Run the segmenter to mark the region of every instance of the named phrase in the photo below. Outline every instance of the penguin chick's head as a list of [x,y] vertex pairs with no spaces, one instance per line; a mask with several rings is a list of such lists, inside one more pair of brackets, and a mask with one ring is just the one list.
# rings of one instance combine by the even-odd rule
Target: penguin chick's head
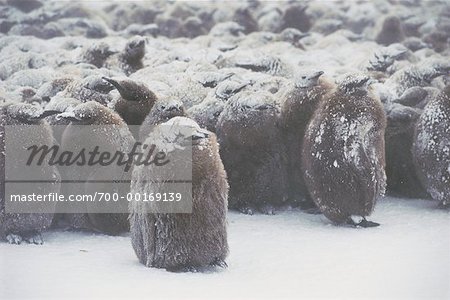
[[270,93],[262,91],[258,92],[245,91],[233,97],[230,101],[230,105],[236,110],[244,114],[244,115],[256,113],[257,114],[275,114],[279,112],[279,108],[276,102]]
[[294,78],[294,83],[296,88],[307,88],[317,86],[319,77],[325,73],[322,71],[305,71],[298,73]]
[[142,37],[138,36],[128,41],[125,47],[124,54],[124,58],[129,61],[138,61],[142,59],[144,57],[145,53],[145,39]]
[[343,91],[343,92],[347,93],[362,92],[360,91],[366,92],[369,86],[369,85],[374,82],[366,75],[358,73],[354,73],[356,74],[350,74],[344,75],[342,79],[337,81],[338,87],[338,89]]
[[139,102],[142,101],[148,102],[152,102],[156,101],[156,95],[151,91],[142,83],[133,81],[128,79],[118,80],[113,79],[105,77],[102,79],[109,83],[117,89],[123,99],[127,101]]
[[149,114],[155,123],[156,124],[167,121],[174,117],[179,116],[185,116],[186,114],[185,109],[183,103],[179,100],[175,98],[169,98],[165,98],[158,100],[152,108]]
[[105,94],[109,93],[110,91],[114,89],[114,86],[104,80],[102,76],[96,75],[92,75],[83,79],[82,83],[83,87],[100,93]]
[[25,103],[15,103],[7,106],[7,110],[8,114],[11,118],[16,120],[21,123],[33,125],[34,124],[39,124],[41,119],[51,115],[60,113],[56,111],[45,111],[41,108],[37,106]]
[[73,124],[78,125],[99,125],[116,124],[120,124],[121,120],[119,116],[115,116],[115,113],[108,108],[94,101],[90,101],[78,105],[69,110],[62,113],[57,116],[59,119],[64,118],[70,120]]
[[155,145],[158,150],[168,153],[178,150],[182,150],[191,145],[196,146],[206,145],[211,132],[201,128],[194,120],[184,117],[174,117],[168,121],[157,126],[148,136],[147,141],[151,141],[151,143]]

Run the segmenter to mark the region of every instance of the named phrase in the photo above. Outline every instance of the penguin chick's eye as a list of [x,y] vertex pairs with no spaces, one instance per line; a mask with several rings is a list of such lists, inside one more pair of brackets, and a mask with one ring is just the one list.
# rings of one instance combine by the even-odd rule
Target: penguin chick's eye
[[257,108],[259,110],[266,110],[270,108],[272,106],[268,105],[262,105]]
[[305,79],[306,79],[306,76],[303,76],[300,78]]
[[167,108],[165,106],[161,106],[161,110],[165,110]]

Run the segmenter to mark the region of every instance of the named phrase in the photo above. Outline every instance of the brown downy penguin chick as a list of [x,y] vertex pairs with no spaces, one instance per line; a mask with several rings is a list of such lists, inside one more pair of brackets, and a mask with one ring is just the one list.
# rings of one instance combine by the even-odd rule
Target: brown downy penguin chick
[[[53,217],[53,213],[5,213],[5,206],[5,171],[6,166],[5,157],[6,153],[5,142],[13,149],[17,149],[34,145],[53,145],[53,139],[51,127],[42,119],[47,115],[39,108],[30,104],[18,103],[4,103],[0,105],[0,239],[5,239],[10,243],[15,244],[19,244],[24,240],[30,243],[38,244],[42,244],[43,241],[40,233],[51,225]],[[39,189],[39,193],[43,195],[51,193],[58,193],[60,186],[58,182],[60,178],[59,173],[55,166],[50,166],[47,158],[38,169],[30,167],[25,170],[18,168],[7,173],[9,178],[22,177],[23,172],[28,172],[27,177],[36,180],[40,180],[53,179],[54,183],[28,183],[27,191],[31,185]],[[15,129],[16,138],[5,141],[5,125],[30,125],[19,130]],[[11,164],[19,166],[25,163],[13,155],[7,158]]]
[[102,78],[116,88],[119,93],[119,96],[113,100],[112,107],[123,119],[128,125],[141,125],[144,120],[152,108],[158,98],[145,84],[128,79],[117,80],[104,77]]
[[[118,151],[126,154],[130,153],[135,141],[126,124],[119,115],[110,109],[94,101],[90,101],[79,105],[57,116],[71,121],[64,131],[61,143],[61,148],[78,154],[83,149],[91,151],[98,146],[100,153],[108,152],[112,155]],[[113,187],[111,181],[131,180],[131,171],[126,172],[123,167],[116,164],[105,166],[79,167],[73,166],[61,170],[61,174],[65,179],[87,181],[84,183],[63,185],[61,190],[67,195],[92,194],[99,192],[103,192],[111,194],[116,193],[124,195],[129,192],[129,186],[118,184]],[[106,234],[118,234],[128,230],[127,211],[127,202],[123,198],[114,204],[120,206],[120,213],[100,213],[91,209],[107,204],[101,202],[93,202],[88,205],[84,202],[80,204],[86,207],[87,214],[79,213],[66,215],[69,225],[76,228],[95,229]],[[103,185],[90,183],[99,180],[106,180],[111,183]],[[95,127],[110,125],[107,127]],[[90,125],[88,126],[77,126],[79,125]]]
[[64,90],[56,95],[66,98],[74,98],[82,102],[95,101],[101,104],[106,106],[110,103],[112,99],[108,92],[114,89],[111,85],[104,81],[102,76],[98,75],[92,75],[85,78],[79,80],[75,80],[68,84]]
[[450,123],[450,85],[447,85],[443,91],[435,98],[428,103],[418,121],[416,128],[414,141],[412,149],[416,169],[423,184],[432,197],[439,202],[441,207],[450,207],[450,137],[449,133]]
[[[370,79],[364,75],[355,74],[346,76],[338,85],[334,91],[323,98],[306,131],[303,147],[302,164],[309,193],[318,207],[327,218],[337,224],[349,223],[356,226],[371,227],[380,225],[365,219],[373,210],[378,196],[384,194],[386,178],[384,168],[384,135],[386,124],[386,117],[380,100],[374,96],[367,86]],[[363,217],[360,223],[354,219]]]
[[115,52],[111,51],[109,45],[103,42],[99,42],[101,43],[95,43],[87,48],[81,55],[80,60],[82,62],[91,64],[99,68],[103,67],[106,61],[111,55],[115,54]]
[[251,215],[255,209],[268,214],[273,214],[274,208],[285,203],[287,196],[287,185],[286,152],[279,126],[279,107],[272,94],[265,91],[244,91],[232,97],[228,102],[224,110],[220,116],[217,125],[217,134],[221,147],[220,151],[228,176],[230,187],[230,196],[229,201],[230,207]]
[[[219,153],[218,145],[215,135],[199,127],[193,120],[183,117],[176,117],[157,126],[145,143],[159,145],[175,152],[189,140],[189,147],[192,139],[192,213],[145,213],[152,203],[137,201],[130,202],[130,212],[131,238],[133,247],[140,262],[148,267],[164,268],[171,271],[179,271],[198,270],[206,267],[215,266],[226,267],[225,259],[228,253],[227,230],[227,204],[228,186],[225,171]],[[131,188],[132,193],[148,193],[155,192],[161,189],[161,185],[147,179],[168,179],[160,173],[160,167],[135,166]],[[166,151],[169,158],[172,153]]]
[[405,106],[398,103],[393,103],[385,107],[387,119],[387,124],[385,136],[387,188],[388,192],[393,195],[412,198],[425,198],[429,197],[426,191],[422,185],[416,173],[411,150],[413,142],[415,125],[423,110],[413,107]]
[[377,43],[387,46],[394,43],[400,43],[405,39],[405,35],[403,31],[400,19],[396,16],[388,16],[383,22],[382,29],[377,35],[375,39]]
[[166,122],[172,118],[179,116],[186,116],[185,109],[183,103],[178,99],[173,97],[169,97],[160,99],[156,102],[140,127],[139,137],[140,137],[139,141],[144,141],[154,126],[158,125],[162,123]]
[[323,74],[323,71],[304,71],[296,75],[292,86],[288,92],[283,96],[283,101],[281,107],[281,126],[283,133],[288,156],[289,197],[291,201],[298,203],[306,208],[310,208],[315,206],[312,200],[309,196],[303,178],[303,173],[301,167],[301,154],[302,144],[306,128],[316,108],[320,102],[322,97],[332,88],[331,84],[318,78]]
[[105,67],[109,69],[114,68],[118,68],[122,70],[127,76],[143,68],[143,59],[145,55],[145,45],[146,43],[145,38],[138,36],[127,42],[124,50],[120,53],[111,56],[107,59],[105,63]]

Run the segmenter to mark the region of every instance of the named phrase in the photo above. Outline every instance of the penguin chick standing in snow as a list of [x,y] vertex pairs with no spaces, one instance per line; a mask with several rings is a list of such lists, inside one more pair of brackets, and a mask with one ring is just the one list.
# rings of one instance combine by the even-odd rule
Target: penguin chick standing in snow
[[439,200],[441,207],[450,207],[450,136],[449,132],[450,124],[450,85],[447,85],[443,91],[435,98],[428,103],[416,126],[415,137],[413,145],[413,153],[416,169],[423,184],[434,200]]
[[[384,135],[386,124],[386,117],[380,100],[367,90],[370,78],[364,75],[349,75],[337,85],[336,90],[324,97],[319,107],[315,113],[306,131],[303,148],[302,165],[304,169],[306,185],[311,196],[318,207],[327,218],[337,224],[349,223],[356,226],[371,227],[380,225],[365,219],[373,210],[378,196],[384,194],[386,181],[385,170]],[[354,219],[363,217],[360,223]]]
[[221,147],[220,151],[228,176],[230,187],[230,208],[237,209],[244,213],[251,214],[256,210],[272,215],[275,206],[281,206],[287,200],[287,185],[286,152],[280,128],[278,127],[279,115],[279,107],[272,94],[264,91],[243,91],[233,97],[228,101],[224,110],[220,116],[217,125],[217,134]]
[[114,68],[118,68],[122,70],[127,76],[133,73],[142,68],[143,68],[143,64],[142,60],[145,55],[145,38],[138,36],[129,41],[126,45],[124,50],[120,53],[111,56],[107,59],[105,63],[105,67],[109,69]]
[[383,22],[382,28],[376,37],[376,42],[383,45],[387,46],[394,43],[399,43],[405,39],[405,35],[403,31],[402,26],[400,19],[396,16],[388,16]]
[[[164,268],[171,271],[180,271],[193,270],[210,266],[226,266],[225,259],[228,253],[227,233],[226,224],[228,186],[225,171],[219,153],[218,145],[214,134],[199,127],[193,120],[183,117],[176,117],[157,126],[145,142],[149,144],[154,144],[176,152],[185,145],[188,139],[190,147],[192,140],[192,213],[145,213],[147,205],[153,205],[149,202],[135,201],[130,202],[130,219],[132,244],[139,261],[148,267]],[[133,193],[153,193],[161,190],[161,184],[147,179],[160,179],[167,180],[165,172],[160,172],[161,168],[139,165],[134,168],[131,189]],[[168,159],[172,153],[167,151]],[[178,172],[178,164],[174,166]]]
[[[72,121],[65,129],[62,137],[61,146],[62,150],[78,153],[83,150],[91,151],[97,147],[100,153],[108,153],[112,155],[118,151],[126,154],[130,153],[135,141],[127,126],[116,112],[94,101],[90,101],[79,105],[57,116]],[[127,172],[120,166],[116,164],[82,167],[72,166],[61,170],[63,178],[83,182],[79,184],[71,183],[61,186],[66,195],[92,194],[102,192],[111,194],[116,193],[124,197],[129,191],[129,186],[117,183],[112,187],[114,181],[120,182],[131,179],[131,171]],[[127,204],[123,199],[119,199],[114,208],[115,213],[99,213],[95,206],[107,205],[103,202],[94,202],[87,205],[81,201],[81,205],[86,205],[85,213],[70,214],[66,216],[70,226],[75,228],[94,229],[107,234],[118,234],[128,230],[127,211]],[[109,183],[103,185],[95,183],[97,181],[105,181]]]
[[[15,244],[19,244],[24,240],[30,243],[39,244],[44,243],[40,233],[51,225],[53,217],[53,213],[5,213],[5,206],[5,172],[6,165],[5,158],[6,154],[5,141],[5,125],[21,125],[21,128],[15,127],[15,138],[7,140],[10,149],[18,149],[35,145],[45,145],[50,147],[53,143],[52,131],[50,127],[46,122],[41,119],[47,115],[42,110],[33,105],[20,103],[7,103],[0,106],[0,239],[5,239],[10,243]],[[49,166],[48,159],[37,169],[30,166],[24,170],[18,166],[25,164],[20,158],[8,152],[8,159],[11,165],[18,167],[8,172],[8,177],[11,178],[18,176],[22,178],[24,172],[28,172],[26,177],[35,180],[55,180],[51,183],[27,183],[26,191],[30,189],[30,186],[41,194],[58,193],[61,185],[58,182],[60,178],[58,171],[55,166]],[[24,188],[21,188],[23,194]]]
[[152,108],[157,99],[156,95],[152,91],[147,88],[145,84],[128,79],[116,80],[104,77],[103,79],[113,85],[119,93],[118,97],[114,99],[112,104],[113,108],[123,119],[128,125],[141,125],[144,120]]
[[300,203],[307,207],[315,207],[308,194],[303,178],[303,173],[301,169],[301,154],[302,144],[306,128],[316,108],[320,102],[322,97],[331,89],[331,85],[323,80],[319,82],[319,77],[324,73],[321,71],[306,71],[298,74],[295,78],[293,87],[285,94],[281,107],[281,126],[283,131],[288,157],[289,193],[290,200]]

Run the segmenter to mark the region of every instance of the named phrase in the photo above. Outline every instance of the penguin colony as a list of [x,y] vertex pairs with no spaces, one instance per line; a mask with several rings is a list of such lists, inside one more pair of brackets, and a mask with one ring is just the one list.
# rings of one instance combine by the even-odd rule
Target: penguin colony
[[[130,147],[135,141],[158,140],[162,143],[174,142],[160,130],[164,125],[182,124],[192,129],[188,138],[193,138],[193,212],[189,215],[144,213],[145,208],[133,203],[129,208],[130,214],[98,214],[87,211],[83,214],[5,214],[4,177],[0,183],[0,238],[12,243],[42,243],[40,233],[50,227],[81,228],[114,235],[131,230],[132,244],[140,262],[146,266],[178,271],[224,266],[228,250],[226,224],[227,207],[251,214],[256,212],[270,214],[285,207],[297,207],[322,213],[334,223],[358,227],[371,227],[380,225],[366,219],[375,208],[376,200],[386,192],[405,197],[432,198],[442,207],[448,207],[450,199],[449,149],[450,5],[445,0],[432,2],[381,0],[367,2],[291,1],[281,3],[256,1],[206,4],[199,2],[123,2],[94,4],[36,0],[24,1],[0,1],[0,168],[5,169],[4,142],[5,124],[42,124],[42,133],[33,137],[42,141],[56,140],[59,144],[74,147],[78,144],[73,126],[80,124],[114,124],[124,129],[96,139],[111,149]],[[157,186],[136,184],[136,178],[157,176],[141,166],[132,171],[130,191],[153,191]],[[55,174],[55,183],[60,174],[56,168],[42,168],[43,174]],[[48,125],[62,125],[62,132],[53,132]],[[79,173],[80,180],[96,175]],[[60,188],[56,182],[50,189],[57,192]],[[81,188],[89,190],[88,183]]]

